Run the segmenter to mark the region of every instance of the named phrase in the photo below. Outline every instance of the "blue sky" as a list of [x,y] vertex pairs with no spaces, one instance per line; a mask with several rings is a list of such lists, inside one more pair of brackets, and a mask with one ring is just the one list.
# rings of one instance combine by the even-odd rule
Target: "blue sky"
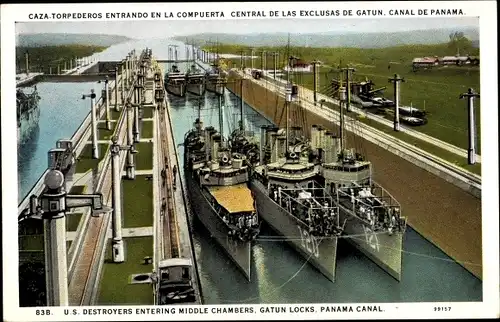
[[16,34],[23,33],[86,33],[127,35],[132,38],[164,38],[201,33],[228,33],[239,34],[273,32],[308,33],[335,32],[344,33],[353,32],[357,33],[402,31],[443,28],[478,28],[480,19],[473,17],[447,18],[438,17],[432,18],[421,18],[371,19],[277,19],[247,20],[242,19],[234,20],[207,20],[189,21],[185,20],[141,21],[110,21],[68,22],[32,22],[16,24]]

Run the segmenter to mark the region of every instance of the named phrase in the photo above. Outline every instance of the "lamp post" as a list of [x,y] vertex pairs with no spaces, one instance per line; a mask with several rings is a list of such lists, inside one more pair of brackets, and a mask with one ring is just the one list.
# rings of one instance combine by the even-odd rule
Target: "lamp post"
[[460,99],[467,98],[468,108],[468,132],[469,136],[468,145],[468,164],[472,165],[476,163],[476,152],[475,141],[476,131],[475,127],[474,106],[474,100],[477,96],[478,99],[481,96],[477,93],[474,93],[473,89],[469,87],[468,92],[460,95]]
[[94,159],[98,159],[99,157],[99,153],[97,139],[98,139],[97,130],[96,111],[95,104],[95,100],[96,94],[94,93],[94,89],[91,89],[91,93],[89,94],[84,94],[82,95],[82,99],[89,98],[91,98],[91,120],[92,152],[92,158]]
[[122,202],[121,183],[122,173],[120,163],[120,152],[124,150],[133,153],[137,152],[132,145],[119,145],[117,136],[112,137],[112,144],[110,148],[111,155],[112,177],[112,206],[113,210],[112,223],[112,252],[113,262],[120,263],[125,261],[125,257],[124,246],[122,236]]
[[[104,99],[105,103],[105,112],[106,124],[106,128],[107,130],[111,130],[110,118],[109,103],[109,78],[110,77],[106,76],[104,81],[105,85],[105,95]],[[97,83],[101,83],[103,81],[100,81]]]
[[45,177],[44,182],[46,189],[40,196],[32,195],[30,198],[30,207],[21,213],[20,221],[30,217],[41,217],[44,222],[44,240],[45,252],[47,303],[48,306],[68,306],[68,283],[66,237],[66,224],[65,219],[67,211],[73,208],[77,208],[90,206],[92,211],[92,216],[98,216],[102,213],[108,212],[112,209],[103,204],[102,194],[67,194],[65,187],[65,176],[60,170],[54,168],[49,171]]

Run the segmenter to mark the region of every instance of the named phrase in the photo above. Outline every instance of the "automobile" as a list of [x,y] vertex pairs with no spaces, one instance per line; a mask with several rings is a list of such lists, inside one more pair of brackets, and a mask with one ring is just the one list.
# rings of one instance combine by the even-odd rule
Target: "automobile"
[[400,106],[399,109],[400,114],[408,116],[423,117],[426,115],[426,112],[412,106]]
[[376,104],[379,104],[383,106],[393,106],[394,104],[394,102],[390,100],[383,97],[375,97],[371,99],[372,102]]
[[427,119],[423,118],[416,117],[412,116],[400,116],[400,120],[401,122],[411,126],[417,126],[424,125],[427,123]]

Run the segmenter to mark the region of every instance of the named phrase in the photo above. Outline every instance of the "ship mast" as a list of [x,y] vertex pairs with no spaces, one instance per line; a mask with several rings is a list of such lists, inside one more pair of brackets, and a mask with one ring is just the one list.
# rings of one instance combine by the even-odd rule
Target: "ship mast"
[[291,89],[290,78],[291,66],[290,61],[291,63],[290,54],[290,34],[288,34],[287,54],[288,66],[287,76],[286,93],[285,107],[286,117],[286,133],[285,131],[286,137],[285,145],[286,147],[286,151],[288,151],[289,145],[289,101],[291,101]]
[[240,122],[239,126],[241,131],[243,132],[244,130],[244,118],[243,114],[244,110],[243,89],[243,83],[244,79],[242,78],[241,78],[240,83]]
[[224,137],[223,112],[222,99],[222,95],[217,95],[218,99],[219,115],[219,133],[220,131],[222,145],[224,145]]
[[339,78],[339,89],[340,117],[340,151],[343,156],[344,150],[344,110],[343,106],[345,103],[345,97],[346,93],[344,88],[343,87],[342,78],[342,74]]

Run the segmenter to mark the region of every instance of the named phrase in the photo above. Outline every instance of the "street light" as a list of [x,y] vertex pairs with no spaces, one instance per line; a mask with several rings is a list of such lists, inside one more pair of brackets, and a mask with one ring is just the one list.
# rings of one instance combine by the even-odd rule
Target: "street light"
[[[106,128],[107,130],[111,130],[109,105],[109,78],[110,77],[106,76],[104,81],[105,85],[105,110],[106,124]],[[98,83],[104,82],[100,80],[99,79]]]
[[82,95],[82,99],[89,98],[91,98],[91,121],[92,151],[92,155],[93,159],[98,159],[99,157],[99,153],[97,141],[97,128],[96,113],[95,102],[96,94],[94,93],[94,89],[91,89],[91,93],[89,94],[84,94]]
[[30,201],[29,208],[24,210],[21,215],[19,221],[32,217],[44,219],[44,236],[47,291],[47,306],[68,306],[68,282],[66,238],[66,225],[65,218],[68,210],[81,207],[91,207],[91,215],[96,217],[113,209],[104,205],[102,199],[102,194],[68,194],[64,188],[65,178],[63,172],[57,169],[52,169],[45,175],[44,182],[46,188],[43,193],[39,196],[34,195],[30,196]]

